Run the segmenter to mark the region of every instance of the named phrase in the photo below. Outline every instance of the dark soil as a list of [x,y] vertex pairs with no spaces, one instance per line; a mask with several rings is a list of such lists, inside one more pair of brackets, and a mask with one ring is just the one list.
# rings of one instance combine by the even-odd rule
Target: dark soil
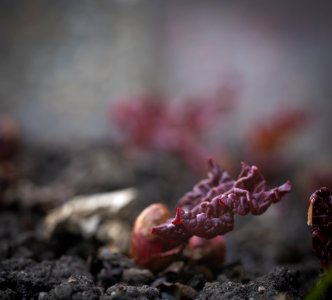
[[296,189],[293,194],[261,217],[249,218],[239,218],[235,230],[226,236],[227,256],[224,264],[207,265],[178,260],[166,269],[155,274],[138,266],[125,254],[112,253],[93,237],[85,238],[79,234],[60,232],[49,239],[45,237],[43,220],[49,210],[62,204],[75,195],[110,191],[133,186],[137,187],[140,195],[127,220],[131,224],[141,209],[153,202],[164,200],[170,207],[174,207],[177,199],[198,179],[177,160],[168,156],[150,157],[134,161],[123,158],[120,152],[106,146],[95,147],[91,148],[69,149],[50,149],[43,147],[32,147],[25,150],[15,161],[19,176],[18,180],[2,187],[0,199],[0,299],[165,299],[303,299],[322,273],[318,261],[314,256],[311,249],[310,233],[306,226],[306,200],[301,200],[302,195]]

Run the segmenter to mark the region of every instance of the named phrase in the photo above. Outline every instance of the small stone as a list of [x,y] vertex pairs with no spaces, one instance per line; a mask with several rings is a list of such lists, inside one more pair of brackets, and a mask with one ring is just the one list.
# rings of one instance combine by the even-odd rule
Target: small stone
[[261,294],[263,294],[265,291],[266,290],[264,286],[259,286],[258,288],[258,292]]
[[47,299],[47,293],[45,292],[40,292],[38,296],[38,300],[42,300]]
[[180,299],[193,299],[197,296],[198,292],[193,288],[187,285],[185,285],[180,283],[176,283],[175,286],[177,287],[178,291],[176,294],[180,296]]
[[291,299],[288,295],[284,293],[281,293],[277,295],[272,299],[275,300],[291,300]]
[[144,299],[155,300],[160,299],[160,293],[158,289],[149,287],[150,286],[145,285],[137,287],[133,286],[129,286],[118,283],[114,285],[113,285],[106,290],[106,296],[110,296],[110,299]]
[[115,216],[119,217],[123,213],[130,208],[136,199],[138,191],[132,187],[127,189],[121,190],[106,193],[102,193],[93,195],[77,196],[67,202],[60,207],[56,208],[47,215],[45,219],[46,231],[46,235],[50,237],[55,232],[59,229],[71,232],[80,233],[84,236],[90,237],[95,235],[99,226],[103,221],[110,220]]
[[113,252],[122,253],[128,253],[129,247],[131,240],[131,228],[126,222],[118,220],[109,220],[102,223],[97,230],[96,235],[97,239],[103,243],[107,243],[107,248]]
[[64,285],[60,285],[54,288],[54,294],[57,298],[62,299],[68,299],[72,295],[73,291],[72,287],[68,284],[62,284]]
[[153,279],[153,275],[150,271],[146,269],[130,268],[128,269],[123,270],[122,279],[122,281],[126,282],[133,285],[139,285],[146,284],[152,281]]

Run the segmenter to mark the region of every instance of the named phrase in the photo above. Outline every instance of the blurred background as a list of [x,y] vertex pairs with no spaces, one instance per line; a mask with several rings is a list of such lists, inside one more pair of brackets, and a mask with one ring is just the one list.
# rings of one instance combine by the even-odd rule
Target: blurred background
[[303,155],[318,155],[330,160],[331,146],[331,96],[332,10],[327,1],[249,1],[148,1],[144,0],[90,1],[22,1],[0,0],[0,113],[11,115],[20,123],[25,141],[62,144],[117,137],[117,130],[109,121],[108,113],[123,95],[156,90],[167,95],[169,101],[180,101],[187,97],[209,93],[222,84],[231,82],[238,90],[237,108],[224,126],[223,136],[229,144],[243,135],[246,128],[258,120],[267,118],[277,110],[287,106],[309,108],[315,120],[297,140],[299,152]]

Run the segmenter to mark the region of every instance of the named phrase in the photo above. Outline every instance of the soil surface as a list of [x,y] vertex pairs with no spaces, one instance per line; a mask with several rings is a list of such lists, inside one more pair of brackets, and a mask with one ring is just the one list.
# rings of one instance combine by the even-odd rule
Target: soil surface
[[27,148],[13,161],[18,175],[16,180],[1,185],[0,206],[0,299],[178,299],[303,299],[322,275],[317,258],[312,254],[310,232],[306,225],[306,200],[297,189],[262,216],[238,218],[234,231],[226,235],[226,259],[224,263],[206,264],[178,259],[165,269],[155,274],[136,265],[127,255],[113,252],[94,236],[88,237],[68,231],[60,231],[50,237],[45,236],[44,218],[51,209],[57,207],[76,195],[86,195],[117,190],[135,186],[139,192],[138,198],[125,220],[131,227],[135,218],[141,210],[151,203],[163,201],[173,209],[178,198],[203,176],[192,174],[181,162],[170,156],[148,156],[138,160],[124,158],[118,150],[111,146],[95,146],[76,149],[52,148],[36,146]]

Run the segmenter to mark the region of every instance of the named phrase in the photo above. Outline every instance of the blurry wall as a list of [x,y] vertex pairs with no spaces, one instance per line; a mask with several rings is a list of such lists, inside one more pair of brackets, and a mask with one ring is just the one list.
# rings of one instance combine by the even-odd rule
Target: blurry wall
[[308,146],[307,154],[319,150],[331,155],[330,121],[332,88],[331,84],[332,22],[332,6],[320,1],[208,1],[117,0],[81,1],[24,1],[2,0],[0,4],[0,112],[13,114],[21,123],[27,139],[37,141],[54,141],[63,144],[73,139],[84,140],[107,137],[113,131],[106,116],[110,105],[126,94],[146,89],[159,89],[176,99],[196,93],[200,94],[213,90],[226,78],[237,78],[241,87],[241,103],[235,117],[228,123],[229,133],[238,132],[253,120],[266,115],[280,105],[309,105],[317,116],[316,125],[304,135],[301,142]]

